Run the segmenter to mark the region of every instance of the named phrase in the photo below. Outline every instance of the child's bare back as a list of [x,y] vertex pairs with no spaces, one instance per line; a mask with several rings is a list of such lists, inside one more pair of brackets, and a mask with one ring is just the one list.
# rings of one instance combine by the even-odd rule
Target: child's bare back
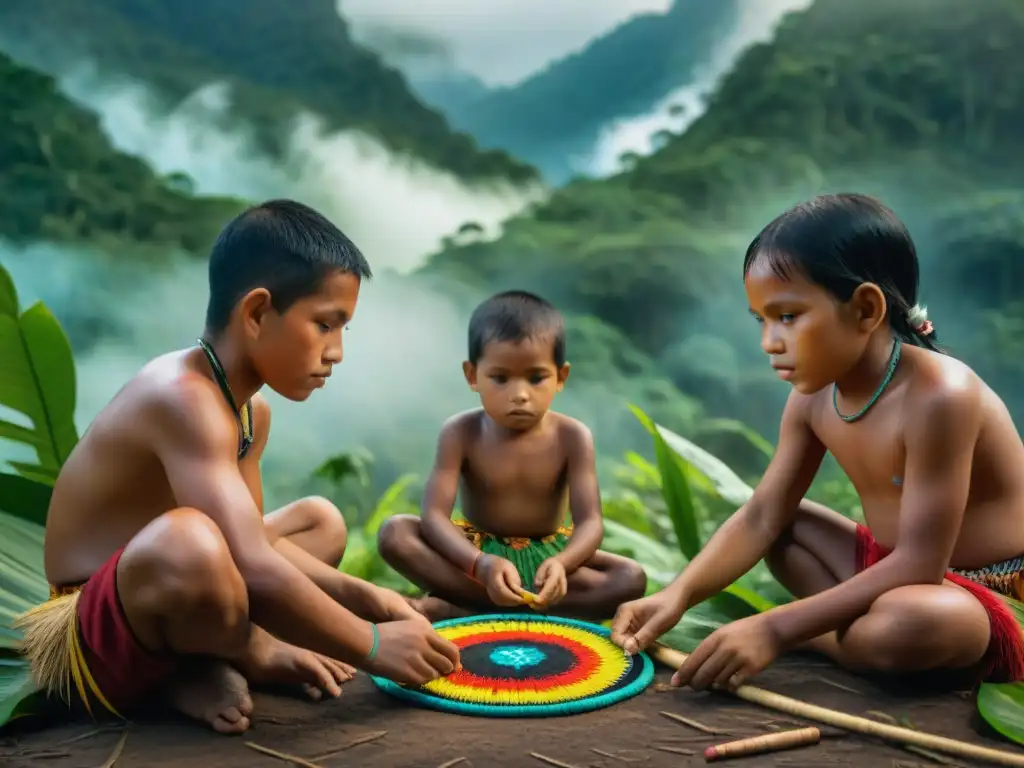
[[[438,619],[475,610],[521,608],[528,600],[536,608],[589,619],[608,619],[622,602],[643,594],[647,578],[639,563],[598,549],[604,533],[592,435],[582,423],[548,409],[569,374],[564,358],[564,326],[555,309],[530,293],[511,292],[493,297],[478,308],[470,323],[470,356],[463,369],[470,386],[481,395],[483,408],[452,416],[442,428],[434,466],[424,499],[422,517],[394,517],[380,530],[380,551],[388,563],[431,595],[420,604],[426,615]],[[452,521],[453,508],[461,489],[463,520]],[[571,526],[565,519],[567,509],[572,514]],[[523,594],[536,589],[536,599]]]

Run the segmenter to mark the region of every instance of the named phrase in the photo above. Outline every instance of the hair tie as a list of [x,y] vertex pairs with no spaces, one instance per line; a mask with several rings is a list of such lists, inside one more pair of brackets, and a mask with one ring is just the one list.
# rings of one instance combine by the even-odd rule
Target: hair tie
[[928,319],[927,308],[915,303],[915,305],[907,311],[907,319],[909,324],[915,333],[920,336],[927,336],[934,332],[934,328],[932,322]]

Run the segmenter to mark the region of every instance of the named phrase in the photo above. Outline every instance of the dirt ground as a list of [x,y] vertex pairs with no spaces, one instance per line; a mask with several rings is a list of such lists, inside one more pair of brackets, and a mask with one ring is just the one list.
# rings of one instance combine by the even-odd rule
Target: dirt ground
[[[660,669],[656,682],[644,694],[616,706],[588,714],[548,719],[510,720],[465,717],[418,709],[384,695],[363,674],[347,685],[341,699],[317,703],[257,693],[253,728],[243,736],[220,736],[183,720],[151,719],[130,724],[116,768],[170,768],[174,766],[208,766],[212,768],[288,768],[291,763],[251,748],[253,744],[303,759],[323,768],[350,766],[418,768],[545,768],[656,768],[702,764],[705,746],[800,725],[789,717],[727,696],[666,688],[670,673]],[[752,683],[760,687],[843,712],[882,719],[887,715],[921,730],[1024,754],[987,730],[976,713],[973,698],[966,693],[895,690],[852,677],[818,660],[794,656],[781,661]],[[123,728],[82,723],[26,727],[0,737],[0,765],[10,768],[45,765],[49,768],[109,768],[108,760],[123,735]],[[819,745],[731,761],[747,767],[856,765],[913,768],[942,764],[934,759],[855,735],[823,728],[825,737]],[[662,715],[669,711],[723,732],[712,736]],[[946,765],[982,765],[948,757]]]

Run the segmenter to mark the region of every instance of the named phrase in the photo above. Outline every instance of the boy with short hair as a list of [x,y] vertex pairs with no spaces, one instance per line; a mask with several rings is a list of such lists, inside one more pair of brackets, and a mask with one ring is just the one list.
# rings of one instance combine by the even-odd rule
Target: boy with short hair
[[[591,620],[610,619],[620,604],[644,595],[647,575],[637,562],[598,549],[604,532],[592,437],[585,424],[548,409],[567,379],[564,319],[549,302],[524,291],[508,291],[489,298],[476,309],[469,323],[469,356],[462,369],[471,388],[480,394],[483,408],[451,416],[441,428],[434,467],[424,497],[422,517],[394,516],[382,527],[379,537],[380,553],[390,565],[429,594],[416,604],[432,621],[477,611],[523,607],[528,600],[533,608]],[[463,522],[450,519],[461,482]],[[563,526],[567,500],[574,525]],[[537,589],[536,599],[523,591]]]
[[253,707],[246,682],[303,684],[316,699],[321,688],[336,696],[355,666],[405,683],[420,684],[450,672],[458,663],[457,647],[440,637],[398,594],[340,573],[336,567],[344,549],[345,529],[339,513],[326,499],[303,499],[264,517],[259,463],[268,437],[271,409],[258,392],[265,384],[291,400],[302,401],[323,384],[342,358],[342,331],[355,312],[361,281],[372,273],[360,250],[327,219],[298,202],[277,199],[244,211],[227,225],[213,247],[209,269],[210,298],[205,332],[197,347],[161,355],[144,366],[96,417],[62,468],[53,491],[45,539],[45,566],[52,599],[18,619],[26,635],[23,648],[42,687],[67,697],[74,679],[79,704],[92,713],[94,701],[118,715],[158,691],[172,706],[224,733],[246,730]]

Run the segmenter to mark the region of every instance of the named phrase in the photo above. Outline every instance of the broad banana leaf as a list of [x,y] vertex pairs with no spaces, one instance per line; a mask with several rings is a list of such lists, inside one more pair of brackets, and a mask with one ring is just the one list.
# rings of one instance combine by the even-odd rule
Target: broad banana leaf
[[16,468],[19,474],[43,481],[48,477],[54,477],[78,440],[74,419],[76,400],[76,375],[70,344],[59,323],[42,303],[38,302],[21,313],[16,291],[10,275],[0,265],[0,360],[4,361],[0,375],[0,404],[25,416],[32,424],[31,428],[0,418],[0,437],[25,444],[36,451],[39,467],[21,465]]
[[36,689],[31,680],[27,663],[15,654],[20,635],[11,626],[16,615],[48,599],[48,587],[43,568],[43,541],[44,529],[39,525],[0,512],[0,727],[13,718],[30,712],[30,702]]
[[45,526],[52,491],[51,484],[16,475],[0,473],[0,511],[12,516],[40,526]]

